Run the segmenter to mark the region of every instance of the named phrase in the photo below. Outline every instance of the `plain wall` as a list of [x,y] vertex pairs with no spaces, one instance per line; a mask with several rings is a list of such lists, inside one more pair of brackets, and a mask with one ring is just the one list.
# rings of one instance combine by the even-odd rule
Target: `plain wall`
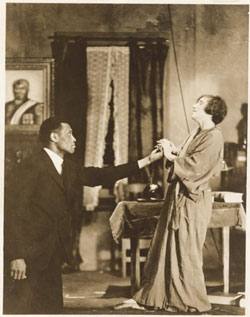
[[[190,5],[188,6],[176,5],[172,7],[172,15],[173,27],[177,58],[188,121],[190,130],[194,127],[194,123],[190,121],[191,111],[191,105],[195,102],[196,98],[203,94],[212,94],[219,95],[225,99],[228,107],[228,114],[221,126],[223,131],[225,141],[230,142],[238,142],[236,126],[241,118],[241,104],[248,101],[248,6],[214,5]],[[167,81],[165,87],[165,110],[164,114],[165,122],[165,136],[179,144],[187,132],[187,126],[182,103],[173,50],[173,46],[171,46],[166,73]]]

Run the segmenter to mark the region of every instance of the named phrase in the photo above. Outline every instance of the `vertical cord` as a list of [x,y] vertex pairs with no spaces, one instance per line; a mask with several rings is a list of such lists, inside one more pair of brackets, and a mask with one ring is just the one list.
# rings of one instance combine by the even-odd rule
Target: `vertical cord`
[[172,38],[173,47],[174,51],[174,55],[176,67],[178,79],[181,95],[183,108],[186,122],[188,133],[190,132],[189,126],[187,118],[186,109],[184,101],[183,93],[182,88],[180,77],[178,65],[176,51],[175,43],[174,38],[173,28],[171,15],[170,4],[168,4],[168,9],[170,21],[171,34]]

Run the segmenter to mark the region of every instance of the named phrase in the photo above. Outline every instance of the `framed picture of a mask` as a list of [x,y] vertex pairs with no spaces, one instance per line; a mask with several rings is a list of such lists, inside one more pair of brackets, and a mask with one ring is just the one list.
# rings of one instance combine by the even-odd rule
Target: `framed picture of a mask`
[[22,132],[26,133],[33,132],[37,133],[43,120],[53,115],[54,109],[52,108],[54,92],[54,60],[49,58],[7,58],[6,61],[5,84],[5,128],[6,132]]

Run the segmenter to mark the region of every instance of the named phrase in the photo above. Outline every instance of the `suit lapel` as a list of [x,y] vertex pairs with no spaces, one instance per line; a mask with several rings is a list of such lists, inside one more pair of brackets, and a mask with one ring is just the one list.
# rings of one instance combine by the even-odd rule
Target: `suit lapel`
[[43,149],[42,151],[42,157],[46,167],[49,173],[56,183],[64,190],[65,190],[63,183],[63,181],[62,177],[57,171],[52,161],[48,155]]

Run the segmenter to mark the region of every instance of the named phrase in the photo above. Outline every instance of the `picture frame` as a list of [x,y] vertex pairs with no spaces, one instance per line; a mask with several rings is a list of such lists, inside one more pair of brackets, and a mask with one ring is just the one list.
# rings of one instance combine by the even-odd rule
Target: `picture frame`
[[54,114],[54,110],[53,106],[54,100],[54,59],[50,58],[6,58],[5,85],[5,133],[38,133],[41,122]]

